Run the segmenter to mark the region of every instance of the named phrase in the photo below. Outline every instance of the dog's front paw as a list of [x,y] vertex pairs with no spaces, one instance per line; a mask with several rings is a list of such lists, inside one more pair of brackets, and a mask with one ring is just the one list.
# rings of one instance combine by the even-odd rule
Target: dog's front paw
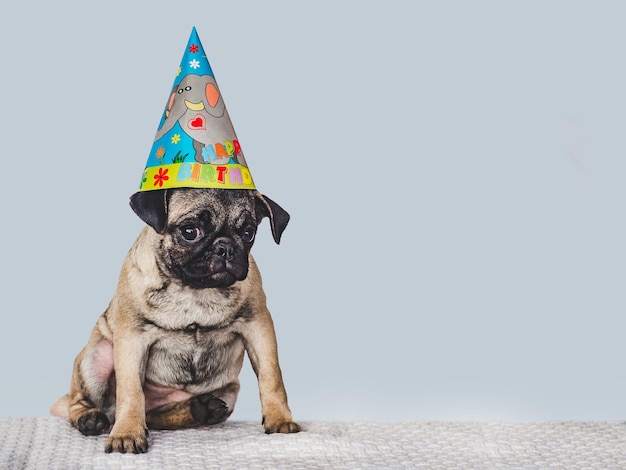
[[263,423],[266,434],[279,433],[296,433],[301,431],[301,426],[297,423],[291,420],[274,419],[270,419],[264,418]]
[[133,453],[135,454],[148,452],[148,433],[146,429],[141,429],[133,432],[119,433],[112,432],[107,441],[105,448],[106,453],[118,452],[121,453]]

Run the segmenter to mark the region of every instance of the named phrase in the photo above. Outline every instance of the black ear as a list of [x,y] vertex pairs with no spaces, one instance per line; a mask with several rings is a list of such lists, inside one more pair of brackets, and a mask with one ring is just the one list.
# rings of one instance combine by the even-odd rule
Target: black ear
[[281,236],[287,225],[290,218],[289,214],[276,203],[264,195],[259,194],[255,197],[261,204],[257,204],[258,222],[260,222],[263,217],[268,216],[270,220],[270,224],[273,237],[276,243],[279,244]]
[[130,205],[133,210],[145,223],[149,225],[158,233],[163,233],[167,222],[168,191],[164,189],[158,190],[143,191],[133,194],[130,198]]

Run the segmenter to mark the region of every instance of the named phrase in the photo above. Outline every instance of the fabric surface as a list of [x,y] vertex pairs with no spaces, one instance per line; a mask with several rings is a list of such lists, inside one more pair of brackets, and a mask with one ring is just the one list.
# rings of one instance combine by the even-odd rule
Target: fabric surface
[[423,422],[396,423],[322,422],[303,422],[303,433],[288,435],[265,435],[259,423],[230,421],[224,424],[201,429],[151,432],[149,453],[138,455],[104,454],[105,436],[85,437],[60,418],[0,418],[0,469],[178,469],[392,469],[396,468],[459,469],[626,469],[626,424],[605,422],[554,422],[515,424],[509,423]]

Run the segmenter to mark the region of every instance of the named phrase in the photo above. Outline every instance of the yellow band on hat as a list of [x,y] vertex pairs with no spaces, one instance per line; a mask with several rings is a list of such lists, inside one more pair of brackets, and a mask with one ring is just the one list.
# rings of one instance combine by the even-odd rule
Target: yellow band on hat
[[178,188],[184,187],[199,188],[244,189],[256,189],[248,167],[238,164],[225,164],[221,165],[205,164],[194,162],[183,162],[150,167],[145,169],[139,190],[143,191],[159,189]]

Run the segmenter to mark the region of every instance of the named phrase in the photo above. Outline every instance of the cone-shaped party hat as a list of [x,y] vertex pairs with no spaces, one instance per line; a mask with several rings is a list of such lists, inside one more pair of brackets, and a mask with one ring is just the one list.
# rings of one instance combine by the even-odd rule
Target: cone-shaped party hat
[[154,140],[138,191],[185,187],[235,189],[255,189],[254,184],[238,140],[209,62],[194,27],[191,34]]

